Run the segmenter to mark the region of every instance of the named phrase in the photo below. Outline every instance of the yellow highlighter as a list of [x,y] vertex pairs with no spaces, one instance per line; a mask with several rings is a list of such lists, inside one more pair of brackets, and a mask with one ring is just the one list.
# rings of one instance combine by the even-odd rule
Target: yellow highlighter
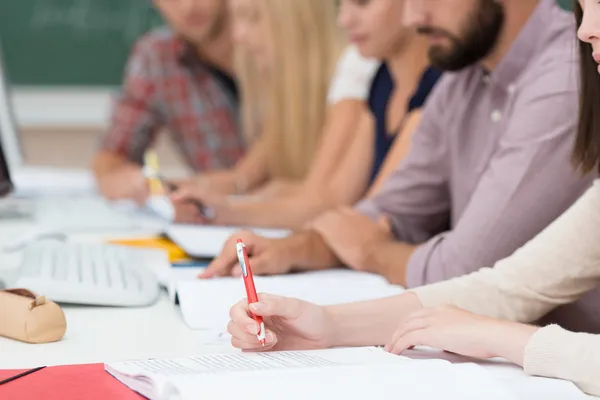
[[144,156],[144,171],[145,175],[148,180],[150,187],[150,195],[164,195],[165,191],[161,180],[159,176],[159,168],[158,157],[154,151],[147,151]]
[[163,237],[146,237],[148,238],[116,239],[108,241],[111,244],[133,247],[163,250],[167,252],[170,263],[185,261],[189,260],[189,258],[185,251],[168,239]]

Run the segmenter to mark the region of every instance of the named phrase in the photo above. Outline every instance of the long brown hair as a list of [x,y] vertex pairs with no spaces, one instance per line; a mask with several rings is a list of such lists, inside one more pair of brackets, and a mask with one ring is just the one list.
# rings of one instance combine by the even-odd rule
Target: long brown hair
[[[579,121],[573,156],[573,161],[576,167],[580,169],[583,173],[588,173],[596,169],[600,172],[600,76],[598,72],[598,65],[592,57],[592,46],[588,43],[581,41],[579,43],[580,55],[580,98]],[[581,24],[583,19],[583,10],[578,1],[574,1],[574,10],[578,28]]]

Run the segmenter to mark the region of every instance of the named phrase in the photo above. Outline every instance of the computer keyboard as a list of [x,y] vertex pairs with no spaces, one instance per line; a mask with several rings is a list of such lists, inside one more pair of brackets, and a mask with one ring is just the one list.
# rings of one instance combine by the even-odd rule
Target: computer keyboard
[[161,251],[129,248],[124,246],[90,243],[76,243],[51,240],[42,240],[30,244],[22,250],[19,275],[12,287],[20,287],[28,289],[39,295],[43,295],[56,302],[63,303],[108,306],[143,306],[151,304],[156,300],[160,289],[155,271],[170,267],[167,254]]
[[131,207],[117,207],[100,198],[92,197],[81,197],[67,198],[49,197],[36,199],[35,204],[35,219],[41,226],[63,231],[93,231],[147,229],[159,229],[167,223],[156,216],[151,216]]

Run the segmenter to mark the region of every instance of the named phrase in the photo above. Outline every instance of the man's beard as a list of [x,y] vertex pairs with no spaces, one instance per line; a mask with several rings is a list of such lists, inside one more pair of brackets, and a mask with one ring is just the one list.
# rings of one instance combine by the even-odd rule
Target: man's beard
[[427,26],[422,26],[417,29],[419,33],[427,35],[435,34],[445,37],[450,41],[451,48],[446,50],[440,46],[432,46],[429,51],[429,57],[432,65],[444,71],[457,71],[474,64],[485,58],[495,47],[503,27],[505,17],[503,5],[495,0],[479,0],[478,9],[468,16],[463,38],[458,37],[443,29]]

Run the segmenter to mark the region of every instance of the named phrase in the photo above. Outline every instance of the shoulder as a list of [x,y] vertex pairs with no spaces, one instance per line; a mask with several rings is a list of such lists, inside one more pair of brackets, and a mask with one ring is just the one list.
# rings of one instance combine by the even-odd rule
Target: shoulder
[[363,57],[355,46],[348,46],[341,56],[337,64],[328,95],[328,103],[333,104],[345,99],[349,99],[366,100],[372,81],[377,70],[381,64],[379,61]]
[[437,75],[437,72],[427,71],[419,85],[428,88],[428,95],[423,106],[423,112],[437,118],[441,116],[444,110],[448,109],[451,104],[464,101],[465,96],[468,91],[468,87],[473,80],[476,72],[476,68],[469,67],[469,68],[456,72],[447,72]]
[[380,64],[379,60],[363,57],[355,46],[350,45],[345,48],[338,61],[337,66],[337,71],[342,72],[353,72],[359,74],[365,74],[371,78]]
[[162,59],[169,58],[175,58],[181,46],[181,41],[171,29],[167,27],[160,27],[152,30],[143,35],[134,43],[132,52],[134,56]]
[[517,81],[517,90],[529,90],[534,93],[545,92],[549,93],[566,91],[576,93],[578,89],[579,59],[579,51],[576,24],[572,14],[562,9],[557,5],[549,11],[553,22],[546,24],[540,33],[541,37],[534,51],[535,55]]

